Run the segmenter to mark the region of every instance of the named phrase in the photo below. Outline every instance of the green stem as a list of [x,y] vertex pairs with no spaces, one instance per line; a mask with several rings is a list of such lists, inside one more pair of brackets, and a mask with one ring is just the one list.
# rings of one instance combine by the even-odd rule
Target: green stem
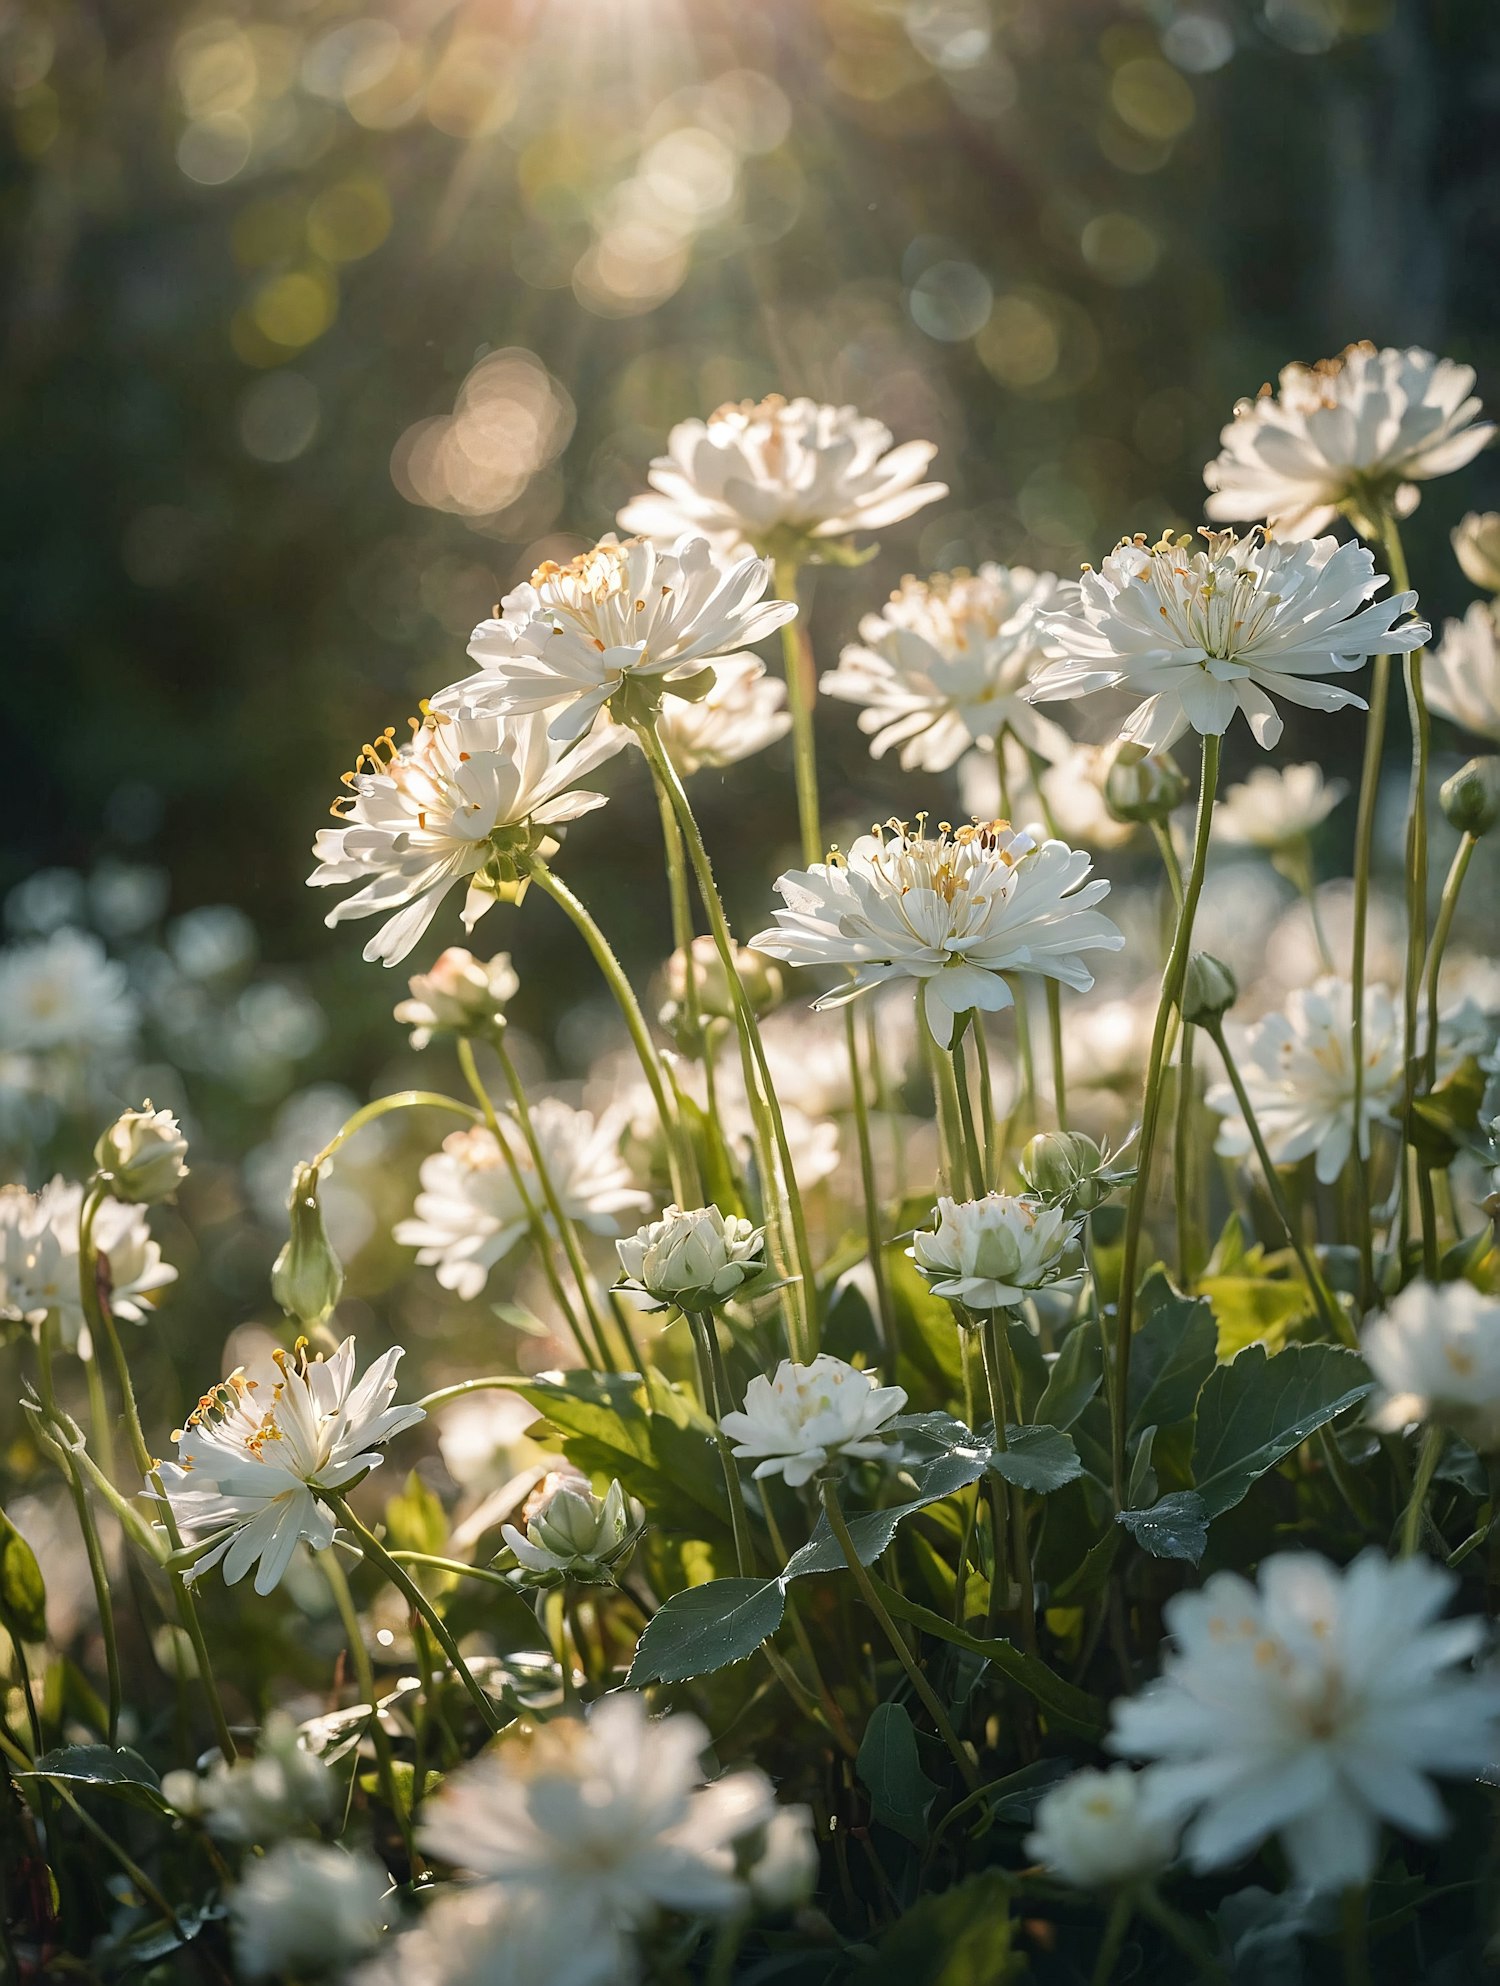
[[1444,1430],[1430,1425],[1424,1430],[1412,1484],[1400,1527],[1400,1557],[1411,1557],[1418,1551],[1427,1500],[1445,1441]]
[[893,1374],[899,1349],[895,1320],[892,1312],[883,1248],[881,1210],[878,1198],[865,1077],[859,1053],[857,1026],[853,1003],[846,1003],[843,1012],[852,1101],[860,1166],[866,1237],[866,1249],[876,1296],[876,1307],[884,1359],[888,1373]]
[[1134,1912],[1133,1891],[1129,1888],[1120,1888],[1112,1897],[1091,1980],[1091,1986],[1109,1986]]
[[718,1452],[728,1503],[738,1571],[741,1577],[753,1575],[757,1568],[740,1479],[729,1441],[721,1426],[722,1415],[730,1410],[730,1397],[714,1320],[711,1313],[688,1311],[686,1317],[700,1348],[710,1397],[704,1403],[713,1424],[713,1437]]
[[1141,1911],[1160,1929],[1195,1968],[1195,1979],[1199,1986],[1230,1986],[1229,1976],[1192,1924],[1165,1903],[1153,1886],[1147,1884],[1137,1891],[1136,1900]]
[[[1014,1570],[1021,1598],[1022,1640],[1027,1652],[1035,1656],[1038,1648],[1035,1598],[1024,1494],[1018,1485],[1006,1481],[1010,1510],[1010,1536]],[[1006,1363],[1009,1353],[1000,1336],[999,1314],[991,1310],[985,1317],[981,1335],[982,1354],[998,1453],[1007,1452],[1009,1411]]]
[[368,1124],[395,1110],[418,1107],[438,1109],[461,1117],[472,1124],[480,1121],[478,1113],[455,1099],[436,1092],[410,1090],[391,1094],[373,1101],[357,1109],[335,1135],[310,1163],[311,1169],[321,1171],[328,1161],[353,1134]]
[[1365,1885],[1350,1885],[1342,1894],[1340,1912],[1340,1940],[1345,1986],[1371,1986],[1368,1911],[1368,1891]]
[[1477,843],[1474,834],[1464,833],[1455,854],[1444,885],[1427,958],[1426,1005],[1425,1082],[1428,1091],[1436,1084],[1439,1040],[1438,1007],[1441,968],[1459,898]]
[[370,1728],[382,1793],[398,1827],[413,1879],[420,1877],[424,1868],[415,1846],[409,1809],[399,1796],[389,1738],[382,1725],[377,1688],[357,1609],[335,1547],[320,1555],[325,1576],[343,1624],[345,1636],[361,1694],[370,1707]]
[[1176,1073],[1176,1099],[1173,1170],[1179,1276],[1184,1289],[1191,1290],[1197,1271],[1197,1241],[1193,1203],[1198,1180],[1193,1148],[1194,1111],[1196,1098],[1193,1064],[1194,1029],[1187,1027],[1183,1032]]
[[1180,864],[1169,826],[1164,822],[1157,820],[1151,823],[1152,833],[1162,858],[1164,868],[1168,878],[1175,912],[1180,916],[1184,899],[1184,881]]
[[932,1080],[939,1134],[942,1187],[954,1199],[963,1199],[966,1165],[960,1125],[957,1089],[950,1052],[937,1042],[926,1017],[925,1002],[918,994],[919,1031]]
[[1058,1130],[1066,1132],[1068,1117],[1061,1001],[1061,989],[1057,981],[1049,978],[1045,982],[1045,995],[1048,1015],[1054,1106]]
[[971,1009],[968,1014],[958,1017],[955,1022],[951,1048],[951,1056],[954,1090],[956,1095],[963,1150],[967,1166],[971,1192],[974,1198],[983,1198],[987,1190],[984,1167],[975,1125],[962,1038],[971,1021],[978,1025],[977,1017]]
[[527,1375],[485,1375],[449,1385],[435,1390],[422,1397],[416,1404],[428,1412],[450,1401],[482,1390],[511,1390],[524,1387],[533,1382]]
[[[180,1622],[189,1637],[221,1753],[227,1763],[233,1763],[238,1753],[228,1722],[212,1666],[205,1633],[185,1574],[169,1567],[169,1577]],[[183,1552],[182,1536],[158,1469],[153,1467],[149,1479],[157,1501],[173,1555]]]
[[1205,876],[1222,742],[1217,735],[1204,735],[1197,818],[1191,866],[1162,983],[1149,1056],[1137,1158],[1138,1169],[1127,1204],[1115,1338],[1112,1459],[1113,1490],[1118,1508],[1125,1507],[1128,1424],[1128,1377],[1133,1327],[1136,1277],[1160,1113],[1163,1067],[1167,1037],[1181,994],[1191,947],[1192,931]]
[[502,1574],[491,1569],[415,1550],[391,1548],[388,1556],[399,1563],[421,1565],[457,1576],[473,1578],[481,1582],[500,1586],[513,1591],[510,1581]]
[[[1373,862],[1375,823],[1381,777],[1389,698],[1390,656],[1377,654],[1373,664],[1356,824],[1351,962],[1351,1050],[1353,1083],[1352,1110],[1356,1127],[1362,1124],[1366,1066],[1364,1032],[1368,910]],[[1352,1145],[1356,1184],[1354,1198],[1361,1265],[1361,1299],[1367,1305],[1374,1288],[1373,1232],[1368,1158],[1359,1135]]]
[[[780,631],[787,691],[787,708],[792,721],[795,781],[803,862],[809,867],[822,860],[825,853],[821,829],[813,709],[816,691],[810,652],[804,648],[799,617],[783,624]],[[774,563],[775,587],[779,600],[797,602],[798,565],[791,558],[779,558]]]
[[1334,972],[1335,964],[1317,904],[1316,885],[1309,842],[1304,834],[1276,858],[1274,865],[1294,885],[1307,908],[1322,970],[1326,973]]

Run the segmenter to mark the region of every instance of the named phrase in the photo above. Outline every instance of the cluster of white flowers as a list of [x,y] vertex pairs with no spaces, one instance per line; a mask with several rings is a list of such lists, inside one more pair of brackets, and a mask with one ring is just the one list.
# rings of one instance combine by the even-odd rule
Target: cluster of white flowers
[[[90,1348],[80,1284],[80,1227],[86,1193],[82,1184],[57,1177],[35,1194],[19,1186],[0,1187],[0,1316],[38,1327],[49,1317],[54,1318],[61,1344],[88,1357]],[[142,1208],[107,1197],[98,1203],[92,1222],[92,1243],[107,1273],[108,1298],[114,1317],[140,1323],[149,1316],[157,1294],[177,1279],[177,1269],[164,1261]]]

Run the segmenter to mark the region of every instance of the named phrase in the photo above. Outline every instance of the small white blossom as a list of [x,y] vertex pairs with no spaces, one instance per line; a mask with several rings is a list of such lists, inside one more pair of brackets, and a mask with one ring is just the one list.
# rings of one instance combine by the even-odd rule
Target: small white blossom
[[1276,851],[1305,838],[1327,818],[1349,790],[1344,780],[1325,780],[1319,766],[1310,763],[1273,767],[1255,767],[1244,782],[1232,787],[1216,808],[1214,826],[1219,838],[1230,845]]
[[863,706],[858,721],[877,760],[898,745],[901,767],[941,773],[974,744],[992,749],[998,736],[1008,728],[1023,746],[1054,760],[1068,749],[1067,735],[1023,699],[1022,693],[1041,664],[1054,652],[1039,630],[1038,611],[1070,600],[1077,588],[1062,585],[1053,574],[986,563],[977,573],[940,574],[922,582],[908,576],[879,614],[866,616],[860,625],[860,642],[843,649],[838,667],[820,678],[823,693]]
[[875,1376],[828,1354],[820,1354],[808,1365],[782,1359],[773,1377],[754,1376],[747,1387],[744,1409],[723,1415],[720,1426],[735,1445],[736,1458],[758,1460],[753,1475],[758,1479],[781,1474],[792,1488],[807,1482],[842,1457],[875,1457],[885,1451],[883,1435],[890,1420],[902,1410],[908,1397],[903,1387],[879,1385]]
[[108,958],[101,942],[93,935],[66,927],[42,939],[0,952],[0,1052],[35,1052],[66,1050],[102,1054],[127,1048],[135,1036],[138,1014],[124,965]]
[[1462,570],[1472,583],[1493,593],[1500,593],[1500,512],[1491,511],[1483,513],[1468,513],[1450,535],[1455,555]]
[[116,1318],[141,1324],[151,1315],[156,1293],[177,1280],[177,1268],[163,1261],[158,1243],[152,1238],[146,1216],[141,1209],[108,1198],[100,1203],[95,1215],[92,1232],[93,1245],[107,1268],[111,1311]]
[[1026,1852],[1064,1881],[1078,1888],[1093,1889],[1143,1880],[1161,1873],[1174,1858],[1178,1830],[1172,1823],[1142,1814],[1143,1777],[1124,1765],[1105,1770],[1081,1769],[1048,1791],[1037,1804],[1035,1827],[1025,1841]]
[[1054,840],[1040,845],[996,822],[932,835],[901,826],[859,837],[846,856],[779,877],[776,887],[786,907],[776,912],[776,926],[751,939],[753,946],[795,966],[841,965],[856,967],[855,977],[814,1003],[821,1008],[841,1004],[887,979],[906,976],[921,981],[924,1014],[934,1037],[943,1045],[950,1043],[956,1016],[974,1007],[994,1012],[1014,1004],[1004,973],[1037,973],[1086,992],[1094,983],[1080,955],[1094,949],[1118,950],[1125,940],[1111,921],[1092,908],[1110,889],[1103,879],[1089,880],[1091,858]]
[[372,1951],[396,1911],[388,1872],[367,1852],[351,1854],[340,1847],[313,1841],[288,1840],[271,1849],[264,1857],[248,1859],[229,1900],[230,1931],[237,1969],[248,1979],[336,1972]]
[[1500,745],[1500,601],[1473,602],[1462,619],[1446,621],[1443,637],[1424,663],[1423,684],[1429,707],[1466,731]]
[[171,1199],[189,1170],[184,1161],[189,1146],[172,1111],[154,1109],[148,1100],[140,1110],[127,1110],[99,1137],[93,1156],[115,1199],[146,1204]]
[[301,1743],[297,1725],[285,1712],[269,1714],[253,1757],[229,1763],[218,1757],[204,1778],[186,1770],[163,1775],[162,1794],[177,1811],[199,1818],[218,1840],[265,1846],[302,1827],[320,1825],[334,1814],[338,1791],[336,1778],[324,1761]]
[[1257,1585],[1227,1570],[1165,1603],[1172,1645],[1157,1683],[1113,1706],[1112,1750],[1151,1761],[1142,1791],[1144,1812],[1157,1819],[1189,1822],[1183,1846],[1199,1870],[1233,1865],[1273,1834],[1278,1837],[1298,1885],[1323,1892],[1366,1882],[1376,1869],[1381,1821],[1426,1839],[1442,1832],[1447,1816],[1429,1775],[1475,1776],[1493,1763],[1500,1737],[1500,1687],[1459,1670],[1488,1637],[1483,1620],[1438,1621],[1457,1583],[1451,1574],[1419,1556],[1392,1562],[1369,1551],[1343,1571],[1314,1554],[1286,1553],[1263,1560]]
[[1308,537],[1329,525],[1341,511],[1353,512],[1361,529],[1378,529],[1378,509],[1388,503],[1398,516],[1411,513],[1421,498],[1416,484],[1463,467],[1489,442],[1494,425],[1475,421],[1481,402],[1473,396],[1474,370],[1416,348],[1379,350],[1365,341],[1315,365],[1291,364],[1281,371],[1277,389],[1237,403],[1232,421],[1221,431],[1221,454],[1205,468],[1208,516],[1221,521],[1266,521],[1282,537]]
[[161,1465],[163,1489],[187,1541],[204,1545],[188,1576],[195,1578],[221,1561],[226,1584],[235,1584],[255,1565],[255,1591],[266,1595],[281,1581],[299,1541],[318,1551],[331,1546],[337,1522],[322,1498],[381,1464],[384,1443],[425,1417],[421,1406],[393,1406],[400,1347],[389,1349],[356,1382],[354,1340],[350,1336],[328,1359],[308,1357],[304,1341],[291,1357],[279,1350],[272,1354],[279,1376],[263,1404],[255,1398],[263,1386],[237,1369],[202,1399],[177,1437],[178,1461]]
[[706,1310],[729,1299],[764,1268],[764,1231],[743,1217],[723,1214],[715,1205],[687,1211],[674,1205],[667,1207],[660,1219],[640,1228],[634,1236],[616,1241],[616,1250],[627,1281],[624,1285],[639,1308],[648,1310],[672,1306],[688,1310]]
[[639,1975],[634,1953],[619,1934],[580,1922],[575,1912],[556,1908],[548,1897],[495,1886],[444,1885],[433,1894],[420,1924],[400,1936],[355,1975],[356,1986],[633,1986]]
[[1500,1302],[1464,1281],[1439,1285],[1418,1281],[1406,1286],[1362,1335],[1361,1351],[1381,1390],[1368,1411],[1373,1426],[1396,1431],[1417,1420],[1450,1427],[1484,1454],[1500,1450]]
[[665,693],[656,711],[657,735],[680,776],[685,779],[701,770],[724,768],[756,754],[788,733],[791,727],[784,682],[767,675],[763,664],[754,656],[729,656],[712,664],[713,684],[706,694],[691,701]]
[[760,1851],[746,1873],[754,1900],[765,1911],[789,1911],[808,1904],[817,1885],[819,1859],[811,1808],[799,1806],[778,1806],[763,1830]]
[[620,527],[671,545],[685,532],[701,533],[727,551],[747,543],[761,550],[783,542],[810,550],[859,530],[875,530],[903,520],[947,492],[946,484],[919,482],[936,451],[935,444],[917,440],[894,447],[890,429],[854,409],[772,395],[761,401],[724,405],[706,421],[682,421],[670,431],[666,455],[653,459],[647,474],[654,493],[634,498],[619,515]]
[[461,947],[445,948],[428,972],[411,976],[409,983],[410,997],[396,1004],[393,1017],[400,1024],[411,1027],[411,1046],[419,1051],[439,1032],[468,1033],[497,1019],[519,990],[519,979],[506,952],[483,962]]
[[1301,544],[1274,540],[1257,530],[1240,539],[1231,532],[1203,531],[1203,547],[1169,537],[1150,547],[1140,538],[1123,540],[1098,571],[1084,572],[1076,611],[1043,614],[1043,627],[1064,659],[1045,665],[1029,692],[1038,701],[1077,698],[1105,688],[1123,688],[1144,698],[1119,734],[1154,751],[1165,749],[1190,726],[1204,735],[1222,735],[1240,711],[1263,749],[1275,746],[1284,728],[1274,698],[1325,711],[1364,706],[1362,698],[1314,677],[1357,670],[1375,652],[1404,652],[1423,646],[1431,630],[1417,620],[1394,624],[1416,604],[1414,593],[1372,600],[1386,581],[1366,547],[1325,537]]
[[[1007,768],[1007,787],[1015,818],[1028,823],[1050,822],[1052,831],[1071,846],[1106,851],[1126,845],[1136,833],[1136,823],[1118,820],[1105,805],[1104,786],[1116,747],[1071,743],[1063,754],[1033,777],[1033,767],[1011,738],[1003,746]],[[962,811],[972,818],[985,820],[1005,811],[995,753],[975,749],[959,759],[957,770]]]
[[996,1192],[976,1200],[958,1202],[946,1197],[938,1198],[936,1231],[917,1230],[909,1254],[929,1281],[934,1293],[983,1312],[1019,1305],[1027,1293],[1060,1279],[1066,1254],[1077,1232],[1078,1222],[1061,1206],[1047,1206],[1037,1199]]
[[[55,1318],[63,1347],[91,1356],[82,1303],[79,1257],[83,1186],[57,1176],[36,1195],[16,1186],[0,1187],[0,1315],[37,1326],[50,1314]],[[107,1270],[110,1307],[115,1318],[140,1323],[150,1315],[155,1294],[176,1280],[177,1269],[163,1261],[143,1210],[106,1198],[96,1208],[92,1230],[93,1245]]]
[[595,1495],[587,1481],[552,1473],[532,1494],[524,1510],[525,1531],[510,1523],[502,1524],[502,1536],[524,1572],[552,1582],[564,1577],[588,1583],[610,1583],[613,1570],[629,1557],[643,1526],[645,1516],[639,1503],[626,1496],[618,1480],[612,1481],[603,1499]]

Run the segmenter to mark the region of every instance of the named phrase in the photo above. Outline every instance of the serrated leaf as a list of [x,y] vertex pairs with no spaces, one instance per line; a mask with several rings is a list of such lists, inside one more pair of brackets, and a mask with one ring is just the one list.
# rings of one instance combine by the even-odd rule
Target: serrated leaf
[[1097,1737],[1106,1722],[1104,1706],[1094,1697],[1057,1676],[1045,1662],[1018,1649],[1006,1639],[976,1636],[876,1579],[875,1584],[882,1603],[893,1616],[941,1640],[983,1656],[1010,1681],[1030,1695],[1057,1725],[1088,1737]]
[[1209,1304],[1182,1295],[1173,1288],[1162,1271],[1156,1270],[1147,1278],[1140,1291],[1141,1322],[1132,1341],[1128,1387],[1131,1427],[1137,1433],[1149,1423],[1162,1429],[1191,1417],[1201,1388],[1214,1369],[1217,1356],[1217,1330]]
[[875,1819],[919,1846],[927,1837],[927,1810],[938,1787],[922,1771],[914,1727],[909,1714],[902,1704],[882,1702],[871,1715],[855,1761],[855,1771],[869,1793]]
[[1006,1432],[1007,1448],[995,1450],[989,1460],[989,1469],[1010,1483],[1037,1494],[1047,1494],[1078,1478],[1083,1472],[1083,1466],[1072,1438],[1055,1426],[1008,1426]]
[[626,1683],[639,1688],[653,1681],[678,1682],[706,1675],[747,1658],[775,1632],[784,1614],[785,1596],[781,1580],[734,1577],[688,1588],[668,1598],[643,1630]]
[[[887,1549],[904,1517],[977,1481],[986,1467],[987,1449],[978,1447],[968,1451],[957,1450],[940,1456],[913,1473],[918,1493],[904,1502],[848,1518],[848,1531],[862,1565],[870,1565]],[[821,1513],[811,1539],[791,1557],[782,1575],[784,1580],[848,1569],[843,1549],[828,1527],[826,1515]]]
[[160,1791],[158,1776],[148,1762],[133,1750],[100,1744],[59,1747],[38,1756],[29,1771],[13,1770],[16,1779],[40,1778],[74,1787],[91,1787],[160,1813],[170,1811]]
[[0,1510],[0,1616],[23,1641],[44,1642],[47,1634],[45,1611],[46,1594],[44,1581],[37,1560],[28,1543],[4,1513]]
[[1192,1479],[1210,1520],[1235,1506],[1256,1481],[1314,1432],[1369,1394],[1373,1383],[1359,1355],[1340,1347],[1322,1344],[1290,1347],[1270,1358],[1262,1345],[1251,1345],[1211,1374],[1200,1395],[1192,1456]]
[[1207,1542],[1208,1510],[1203,1498],[1195,1491],[1171,1492],[1146,1509],[1120,1511],[1116,1521],[1128,1531],[1142,1548],[1154,1557],[1184,1560],[1194,1565],[1199,1563]]

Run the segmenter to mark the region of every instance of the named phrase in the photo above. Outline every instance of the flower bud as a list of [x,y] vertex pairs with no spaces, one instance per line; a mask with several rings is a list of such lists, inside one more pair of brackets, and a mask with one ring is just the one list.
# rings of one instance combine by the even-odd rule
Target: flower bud
[[1472,759],[1441,785],[1439,797],[1443,812],[1450,825],[1461,833],[1476,837],[1486,834],[1500,818],[1500,757],[1486,756]]
[[523,1511],[526,1533],[507,1523],[501,1534],[532,1584],[556,1584],[565,1578],[581,1583],[612,1584],[629,1559],[645,1520],[640,1504],[626,1496],[618,1480],[614,1480],[601,1500],[584,1479],[554,1472],[545,1477]]
[[969,1203],[939,1198],[935,1231],[917,1230],[909,1254],[936,1294],[980,1312],[1019,1306],[1029,1292],[1061,1279],[1066,1272],[1066,1258],[1079,1226],[1071,1212],[1024,1197],[993,1193]]
[[1038,1134],[1029,1141],[1021,1156],[1019,1168],[1022,1179],[1029,1190],[1041,1199],[1057,1204],[1082,1204],[1085,1192],[1104,1166],[1104,1154],[1094,1140],[1080,1133],[1058,1131]]
[[503,1009],[519,989],[519,981],[507,953],[500,953],[484,963],[461,947],[450,947],[439,956],[429,973],[415,975],[409,980],[410,998],[397,1004],[393,1018],[412,1029],[411,1046],[422,1049],[437,1031],[473,1034],[503,1022]]
[[1451,542],[1461,570],[1475,585],[1493,592],[1500,592],[1500,512],[1468,513],[1451,533]]
[[742,1217],[725,1215],[715,1206],[686,1211],[672,1204],[658,1221],[643,1226],[634,1236],[616,1241],[616,1249],[627,1280],[622,1286],[642,1309],[674,1307],[689,1311],[706,1311],[728,1300],[763,1270],[764,1231]]
[[278,1255],[271,1271],[272,1295],[287,1314],[309,1328],[323,1322],[337,1305],[344,1282],[344,1270],[328,1239],[318,1192],[318,1170],[311,1165],[300,1165],[295,1169],[289,1203],[290,1231],[288,1240]]
[[1202,1026],[1213,1026],[1237,1000],[1239,988],[1230,968],[1209,953],[1195,952],[1189,958],[1180,1004],[1184,1021]]
[[1128,742],[1118,745],[1110,760],[1103,787],[1106,810],[1117,821],[1142,824],[1165,821],[1186,797],[1189,789],[1186,776],[1168,753],[1149,752],[1138,744]]
[[126,1110],[100,1137],[93,1153],[102,1178],[107,1181],[112,1199],[146,1205],[170,1200],[189,1171],[184,1160],[188,1145],[172,1112],[153,1109],[148,1099],[140,1110]]
[[[701,935],[693,940],[691,954],[696,1008],[700,1019],[733,1019],[735,1009],[727,976],[713,937]],[[784,982],[778,966],[765,955],[737,945],[734,951],[737,978],[757,1016],[771,1011],[783,998]],[[667,1031],[679,1035],[685,1025],[688,982],[687,961],[681,948],[671,955],[663,971],[663,1001],[658,1018]]]

